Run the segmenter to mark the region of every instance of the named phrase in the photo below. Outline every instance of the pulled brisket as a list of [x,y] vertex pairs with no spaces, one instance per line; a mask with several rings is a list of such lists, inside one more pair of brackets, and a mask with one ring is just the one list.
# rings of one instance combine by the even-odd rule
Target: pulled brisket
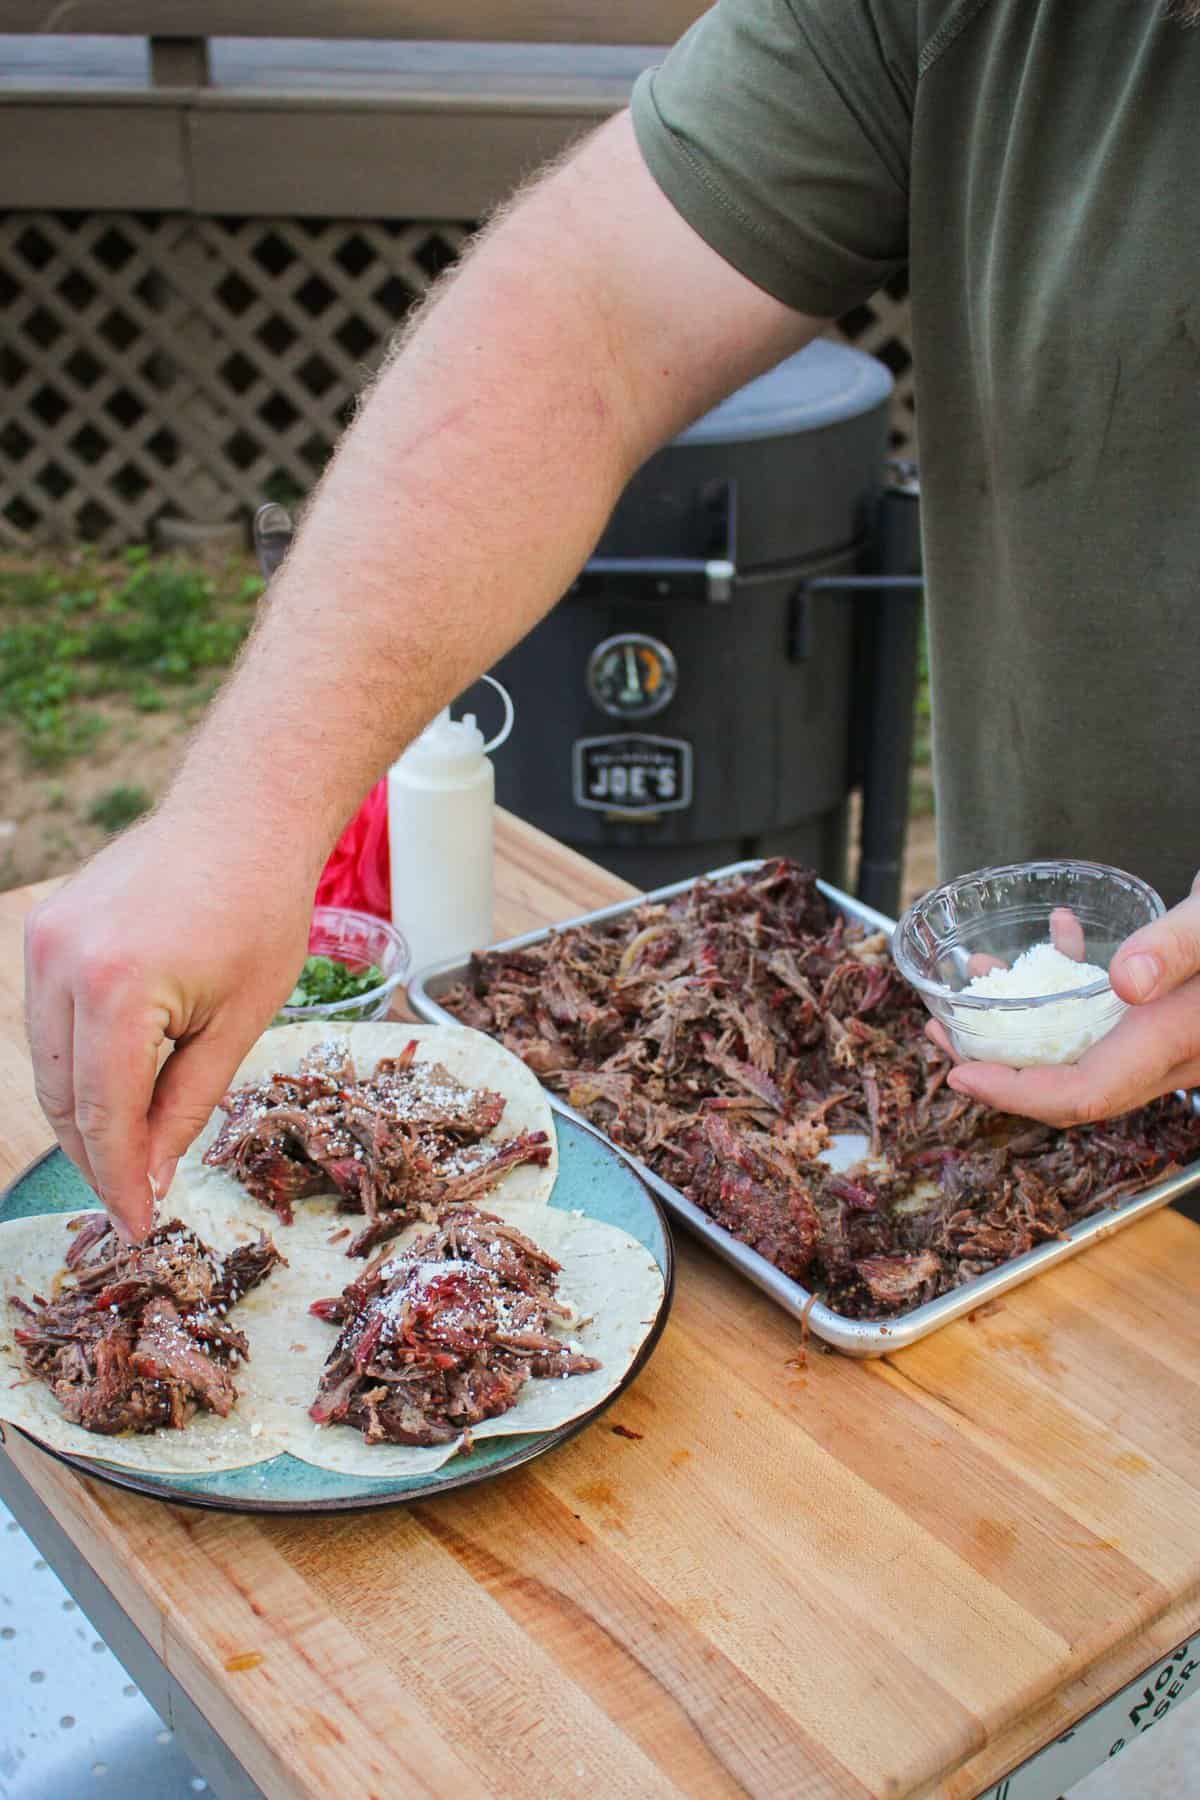
[[[458,1020],[495,1036],[585,1116],[771,1261],[850,1317],[891,1316],[949,1290],[1125,1197],[1200,1153],[1200,1121],[1169,1097],[1117,1121],[1058,1131],[995,1114],[945,1086],[949,1062],[925,1037],[926,1010],[891,964],[887,938],[846,922],[821,895],[811,872],[778,860],[752,874],[697,885],[668,902],[643,905],[609,924],[571,928],[526,948],[476,956],[468,979],[441,999]],[[819,1157],[833,1133],[865,1133],[878,1162],[837,1175]]]
[[228,1416],[238,1396],[231,1369],[250,1354],[245,1336],[226,1320],[227,1311],[284,1260],[266,1236],[223,1257],[177,1220],[157,1227],[141,1245],[124,1246],[103,1213],[96,1213],[80,1225],[66,1254],[67,1278],[54,1299],[9,1297],[9,1304],[20,1320],[13,1333],[30,1373],[50,1386],[68,1419],[97,1434],[146,1433],[165,1427],[181,1428],[200,1410]]
[[293,1076],[280,1074],[229,1092],[220,1103],[228,1118],[203,1159],[210,1165],[225,1166],[255,1196],[290,1225],[294,1201],[317,1192],[337,1191],[343,1211],[366,1214],[367,1223],[348,1245],[347,1254],[360,1257],[416,1219],[434,1219],[442,1208],[476,1200],[493,1188],[507,1170],[522,1164],[545,1165],[551,1146],[545,1132],[526,1132],[494,1144],[484,1142],[502,1118],[505,1102],[500,1094],[463,1085],[439,1064],[415,1061],[415,1039],[398,1058],[380,1060],[372,1076],[359,1080],[349,1054],[333,1042],[315,1048]]
[[360,1429],[368,1443],[432,1445],[449,1442],[479,1422],[509,1410],[530,1377],[569,1377],[601,1366],[562,1342],[554,1333],[571,1318],[557,1298],[558,1263],[519,1232],[491,1215],[466,1206],[445,1211],[438,1226],[399,1255],[382,1254],[338,1297],[313,1303],[312,1313],[343,1328],[327,1362],[310,1414],[320,1424],[346,1423]]

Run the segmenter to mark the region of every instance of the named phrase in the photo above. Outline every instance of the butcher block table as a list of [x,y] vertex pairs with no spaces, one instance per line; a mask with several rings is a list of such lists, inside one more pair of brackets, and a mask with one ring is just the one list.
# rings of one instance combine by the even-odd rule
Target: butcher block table
[[[581,1436],[518,1472],[419,1505],[317,1516],[246,1516],[163,1505],[78,1476],[9,1428],[0,1456],[0,1491],[220,1794],[323,1797],[766,1796],[1053,1795],[1187,1692],[1194,1676],[1188,1637],[1200,1623],[1200,1230],[1175,1212],[1159,1213],[916,1346],[872,1363],[801,1350],[797,1324],[683,1235],[673,1315],[657,1352],[629,1392]],[[497,933],[513,934],[625,896],[625,885],[528,827],[504,816],[498,821]],[[0,895],[0,1181],[15,1177],[51,1140],[35,1099],[21,1024],[21,924],[35,891]],[[1132,1682],[1118,1704],[1071,1728]]]

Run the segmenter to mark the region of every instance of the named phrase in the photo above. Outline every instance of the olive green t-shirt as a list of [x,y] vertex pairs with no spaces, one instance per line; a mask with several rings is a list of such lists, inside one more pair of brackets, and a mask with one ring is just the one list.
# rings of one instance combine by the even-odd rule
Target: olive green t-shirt
[[722,0],[635,90],[634,119],[647,165],[678,210],[721,255],[761,287],[806,314],[835,317],[907,264],[911,286],[934,709],[939,846],[943,875],[1012,859],[1065,854],[1110,862],[1146,877],[1172,902],[1184,894],[1200,859],[1200,718],[1193,665],[1200,566],[1200,33],[1166,17],[1160,0]]

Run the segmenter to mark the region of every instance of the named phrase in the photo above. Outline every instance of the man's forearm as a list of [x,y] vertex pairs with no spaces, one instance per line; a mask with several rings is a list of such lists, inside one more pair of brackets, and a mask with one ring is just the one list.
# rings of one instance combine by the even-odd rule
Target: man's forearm
[[[239,671],[211,712],[167,803],[223,837],[265,838],[314,877],[333,839],[370,783],[437,710],[517,641],[571,583],[635,467],[669,432],[815,330],[754,290],[713,258],[649,187],[624,120],[605,132],[516,206],[485,238],[383,372],[326,474]],[[696,296],[677,257],[660,259],[658,207],[715,286],[734,281],[742,306],[710,346],[702,341],[722,295]],[[230,782],[252,748],[254,765],[270,772],[270,785]]]

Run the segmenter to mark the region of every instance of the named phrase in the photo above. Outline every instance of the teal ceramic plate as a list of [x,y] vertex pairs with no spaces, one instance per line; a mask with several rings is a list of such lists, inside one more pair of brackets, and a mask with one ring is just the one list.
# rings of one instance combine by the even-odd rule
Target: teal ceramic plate
[[[518,1467],[572,1437],[605,1410],[629,1386],[651,1354],[666,1323],[673,1291],[674,1263],[670,1234],[661,1208],[635,1172],[603,1140],[566,1117],[554,1117],[561,1163],[550,1206],[579,1211],[624,1229],[650,1252],[664,1274],[664,1291],[657,1318],[623,1381],[591,1412],[549,1432],[484,1439],[469,1455],[457,1457],[432,1474],[410,1479],[370,1478],[322,1470],[283,1453],[251,1468],[192,1476],[131,1472],[73,1454],[47,1451],[83,1472],[117,1486],[176,1503],[237,1511],[298,1512],[362,1508],[425,1498],[458,1489]],[[95,1204],[95,1198],[64,1154],[56,1149],[39,1159],[0,1196],[0,1222],[45,1213],[68,1213]]]

